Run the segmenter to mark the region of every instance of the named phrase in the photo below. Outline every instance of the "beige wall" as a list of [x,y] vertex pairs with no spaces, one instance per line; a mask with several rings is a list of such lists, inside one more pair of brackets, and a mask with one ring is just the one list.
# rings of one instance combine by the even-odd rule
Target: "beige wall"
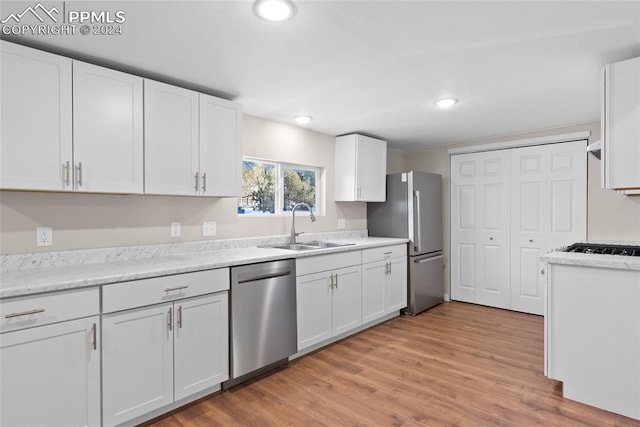
[[[588,222],[587,237],[592,240],[621,240],[640,241],[640,196],[630,197],[618,195],[615,191],[600,189],[600,161],[593,156],[589,156],[588,163],[588,204],[587,208]],[[446,151],[451,148],[477,145],[568,133],[587,130],[591,131],[590,143],[600,140],[600,122],[593,122],[586,124],[486,139],[463,143],[450,146],[405,153],[404,162],[407,170],[416,170],[437,173],[443,175],[444,235],[445,257],[447,261],[445,276],[446,283],[445,287],[448,294],[450,289],[449,276],[450,232],[450,204],[449,155]]]
[[[217,225],[217,239],[285,234],[290,230],[290,216],[259,217],[237,217],[236,212],[236,199],[203,198],[189,197],[80,194],[1,191],[0,196],[0,254],[61,250],[202,240],[201,225],[202,221],[215,221]],[[347,229],[366,229],[366,203],[333,203],[334,137],[297,127],[265,120],[250,116],[244,116],[243,152],[245,156],[323,167],[324,171],[321,181],[324,189],[322,196],[324,210],[314,224],[302,218],[296,225],[299,231],[318,232],[337,230],[337,218],[345,218]],[[53,246],[41,248],[35,247],[35,230],[36,226],[51,226],[53,230]],[[179,238],[170,238],[170,224],[173,220],[181,222],[183,235]]]

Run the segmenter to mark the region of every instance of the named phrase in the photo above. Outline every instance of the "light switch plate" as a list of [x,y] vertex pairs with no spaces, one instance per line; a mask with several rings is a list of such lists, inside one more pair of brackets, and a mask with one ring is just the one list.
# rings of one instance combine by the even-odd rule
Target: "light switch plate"
[[338,218],[338,229],[342,230],[346,228],[346,220],[343,218]]
[[36,227],[36,245],[40,247],[45,246],[52,246],[52,227]]
[[171,237],[180,237],[181,235],[181,223],[179,222],[171,222],[170,230]]
[[203,222],[202,225],[202,233],[203,237],[215,236],[217,232],[216,226],[216,222],[212,221],[208,222]]

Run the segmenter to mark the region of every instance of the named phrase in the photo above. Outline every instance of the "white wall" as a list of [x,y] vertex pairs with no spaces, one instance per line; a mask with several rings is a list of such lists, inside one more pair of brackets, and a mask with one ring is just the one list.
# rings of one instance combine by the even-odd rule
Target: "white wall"
[[[54,193],[1,191],[0,196],[0,254],[147,244],[181,241],[203,240],[200,223],[214,220],[217,224],[217,239],[284,234],[288,234],[291,216],[255,217],[238,217],[236,213],[236,199],[184,197]],[[301,219],[296,224],[298,231],[316,232],[337,230],[337,218],[346,218],[346,229],[366,229],[366,203],[333,203],[334,183],[334,137],[305,129],[249,116],[244,116],[243,153],[247,156],[322,167],[325,171],[321,179],[324,189],[322,196],[324,210],[315,223]],[[41,248],[35,247],[35,230],[37,226],[53,226],[53,246]],[[182,223],[182,237],[170,238],[170,224],[174,220]]]
[[[588,204],[587,208],[588,222],[587,236],[590,240],[620,240],[640,242],[640,196],[630,197],[618,195],[615,191],[600,189],[600,161],[590,154],[588,162]],[[590,143],[600,140],[600,122],[593,122],[585,124],[552,129],[473,141],[442,147],[405,153],[404,164],[407,170],[416,170],[441,174],[443,178],[444,240],[444,247],[446,263],[445,280],[445,289],[449,294],[450,284],[449,260],[450,252],[450,162],[447,150],[451,148],[477,145],[568,133],[587,130],[591,131]]]

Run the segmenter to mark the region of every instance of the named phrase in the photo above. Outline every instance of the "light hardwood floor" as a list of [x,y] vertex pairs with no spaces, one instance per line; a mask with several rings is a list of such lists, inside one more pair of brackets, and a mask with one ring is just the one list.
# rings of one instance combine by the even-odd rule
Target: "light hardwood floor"
[[294,361],[285,369],[232,390],[219,393],[146,424],[153,427],[184,426],[523,426],[640,426],[640,422],[562,398],[561,384],[543,376],[543,317],[468,304],[454,302],[440,305],[415,317],[401,316]]

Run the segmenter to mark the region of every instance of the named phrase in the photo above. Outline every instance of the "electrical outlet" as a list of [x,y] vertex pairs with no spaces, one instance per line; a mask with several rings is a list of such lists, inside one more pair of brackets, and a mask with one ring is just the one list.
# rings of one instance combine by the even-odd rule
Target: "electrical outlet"
[[346,220],[343,218],[339,218],[337,227],[342,230],[346,228]]
[[211,236],[215,236],[217,231],[216,228],[216,222],[210,221],[212,222],[203,222],[202,225],[202,235],[205,237]]
[[171,222],[170,229],[171,238],[172,237],[180,237],[181,235],[181,223],[179,222]]
[[52,227],[36,227],[36,246],[52,246]]

